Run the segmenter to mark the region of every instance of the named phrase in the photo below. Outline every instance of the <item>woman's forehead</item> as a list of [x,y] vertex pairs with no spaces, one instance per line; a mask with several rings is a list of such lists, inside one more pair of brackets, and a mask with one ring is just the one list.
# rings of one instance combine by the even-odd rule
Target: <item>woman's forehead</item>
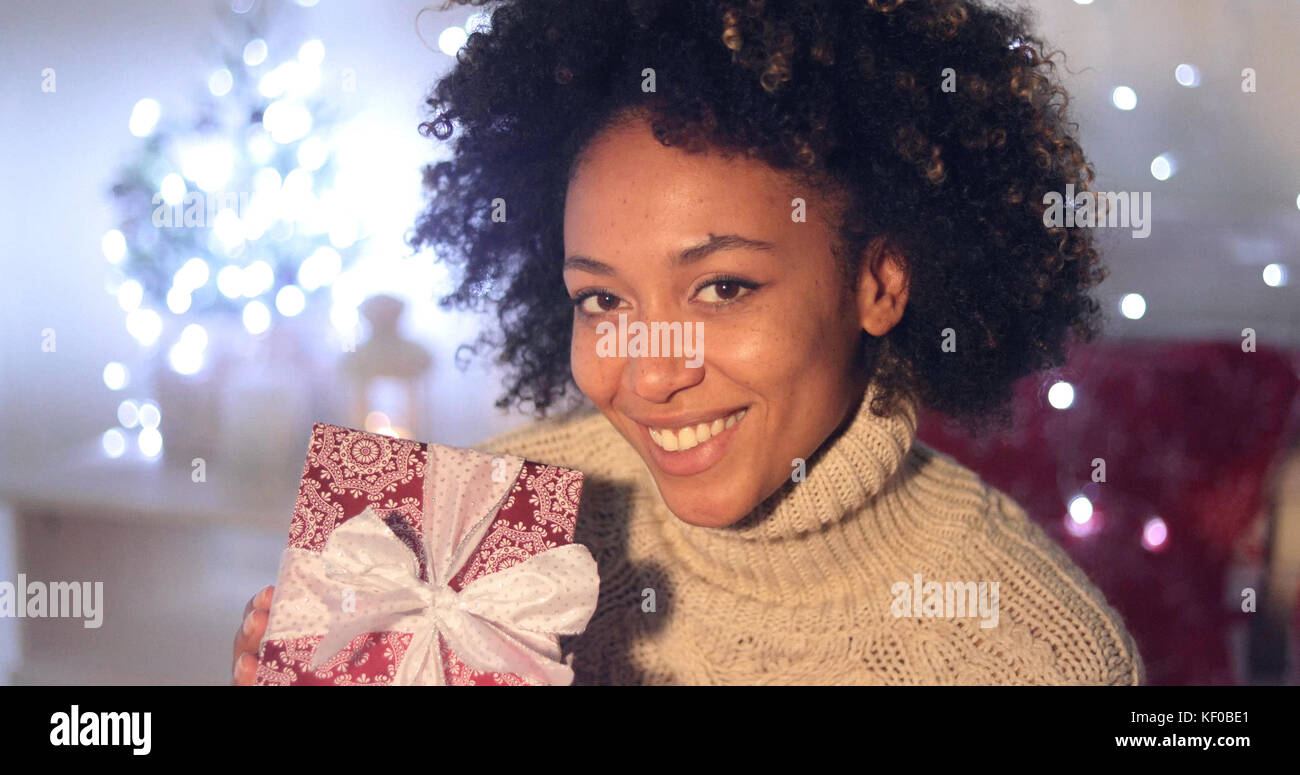
[[565,232],[597,232],[614,227],[642,230],[698,230],[705,227],[717,231],[727,226],[741,233],[779,230],[783,224],[797,223],[797,212],[822,203],[824,192],[758,160],[719,152],[691,153],[659,143],[646,125],[624,125],[601,134],[588,148],[569,185],[565,205]]

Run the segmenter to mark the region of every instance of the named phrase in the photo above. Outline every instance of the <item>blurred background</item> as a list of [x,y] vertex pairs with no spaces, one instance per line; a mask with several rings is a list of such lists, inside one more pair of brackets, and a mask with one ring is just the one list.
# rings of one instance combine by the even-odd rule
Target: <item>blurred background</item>
[[[465,447],[527,420],[493,408],[500,380],[486,358],[458,364],[456,347],[473,339],[485,320],[438,308],[451,279],[428,255],[411,255],[403,240],[421,206],[420,169],[444,151],[417,132],[425,95],[473,29],[491,24],[484,9],[425,10],[421,0],[209,0],[204,2],[7,0],[0,11],[0,552],[0,581],[103,580],[103,626],[87,630],[80,619],[0,618],[0,682],[21,684],[226,683],[231,641],[247,598],[274,579],[313,421]],[[1300,683],[1300,454],[1297,379],[1300,369],[1300,264],[1299,2],[1212,0],[1038,0],[1039,33],[1067,54],[1060,71],[1101,191],[1151,193],[1149,236],[1124,227],[1098,230],[1111,276],[1099,289],[1109,322],[1104,340],[1075,350],[1066,366],[1018,385],[1015,426],[994,437],[973,438],[925,416],[920,436],[1010,494],[1074,557],[1126,619],[1147,664],[1151,684]]]

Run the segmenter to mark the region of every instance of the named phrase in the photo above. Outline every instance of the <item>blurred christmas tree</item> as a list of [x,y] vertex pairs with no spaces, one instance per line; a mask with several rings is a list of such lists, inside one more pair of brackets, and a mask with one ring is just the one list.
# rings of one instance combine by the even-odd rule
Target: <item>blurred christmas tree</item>
[[[318,94],[325,49],[320,40],[307,40],[299,45],[267,43],[275,4],[235,0],[230,13],[222,67],[211,74],[190,119],[165,119],[158,101],[147,98],[136,103],[128,123],[131,132],[145,141],[111,188],[120,218],[119,228],[105,237],[104,251],[120,273],[116,293],[127,316],[128,331],[143,344],[151,344],[162,331],[161,317],[152,307],[164,307],[176,317],[239,314],[248,333],[259,334],[273,324],[272,309],[289,318],[302,312],[312,292],[326,286],[354,259],[360,246],[360,225],[334,193],[330,135],[339,122],[336,110]],[[202,362],[194,333],[188,338],[178,334],[169,358],[180,373],[193,373]],[[274,57],[273,50],[294,50],[293,57]]]
[[[209,328],[232,329],[227,320],[242,323],[243,336],[259,336],[318,303],[314,298],[355,261],[366,239],[354,207],[336,192],[333,135],[342,123],[336,96],[349,88],[349,70],[329,72],[331,82],[322,87],[323,42],[284,32],[286,16],[316,3],[305,0],[233,0],[223,9],[215,46],[221,61],[187,107],[146,98],[137,101],[128,120],[128,130],[143,141],[111,187],[119,225],[104,236],[101,247],[111,266],[108,287],[126,313],[126,330],[152,355],[166,354],[167,368],[183,376],[199,373],[209,358]],[[117,415],[124,430],[139,426],[138,447],[147,458],[161,452],[157,403],[140,396],[123,402]],[[110,389],[121,389],[130,379],[126,365],[115,361],[106,367],[103,379]],[[105,452],[116,458],[127,446],[123,429],[111,429],[104,437]],[[345,306],[334,327],[347,332],[355,323],[355,311]]]

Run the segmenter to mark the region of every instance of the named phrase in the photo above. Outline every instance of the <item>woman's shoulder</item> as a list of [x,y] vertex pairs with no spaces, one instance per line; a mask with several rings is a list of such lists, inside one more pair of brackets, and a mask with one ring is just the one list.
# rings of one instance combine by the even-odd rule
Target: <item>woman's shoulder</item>
[[598,410],[590,408],[574,410],[532,421],[474,444],[472,448],[484,452],[512,455],[536,462],[580,470],[587,476],[622,477],[640,469],[640,458],[632,447]]
[[944,528],[963,549],[965,560],[954,563],[954,572],[975,570],[971,563],[979,564],[1000,583],[1000,616],[1013,628],[1040,642],[1051,639],[1054,670],[1074,681],[1092,684],[1140,684],[1145,678],[1143,662],[1122,618],[1088,576],[1013,498],[982,480],[974,471],[942,452],[917,441],[909,460],[913,476],[943,483],[948,507]]

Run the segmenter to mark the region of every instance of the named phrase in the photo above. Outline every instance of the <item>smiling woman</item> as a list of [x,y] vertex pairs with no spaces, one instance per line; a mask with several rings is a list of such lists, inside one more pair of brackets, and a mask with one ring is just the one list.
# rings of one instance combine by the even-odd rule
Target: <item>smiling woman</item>
[[[499,406],[527,405],[541,415],[568,396],[572,409],[483,443],[480,448],[579,469],[588,477],[576,536],[596,555],[602,579],[600,605],[585,634],[566,643],[580,683],[1138,683],[1142,663],[1120,619],[1077,567],[1007,497],[915,438],[918,407],[940,410],[979,429],[1004,419],[1012,382],[1061,361],[1069,335],[1093,336],[1097,306],[1088,292],[1104,275],[1087,231],[1048,226],[1043,217],[1044,193],[1088,185],[1091,173],[1064,120],[1062,95],[1022,16],[957,0],[666,3],[534,0],[501,4],[433,91],[427,132],[454,143],[453,157],[425,170],[431,198],[411,240],[463,270],[447,304],[496,309],[500,326],[477,344],[497,349],[509,375]],[[698,353],[608,344],[608,334],[635,326],[671,346],[671,331],[697,331]],[[977,605],[951,592],[985,589]]]

